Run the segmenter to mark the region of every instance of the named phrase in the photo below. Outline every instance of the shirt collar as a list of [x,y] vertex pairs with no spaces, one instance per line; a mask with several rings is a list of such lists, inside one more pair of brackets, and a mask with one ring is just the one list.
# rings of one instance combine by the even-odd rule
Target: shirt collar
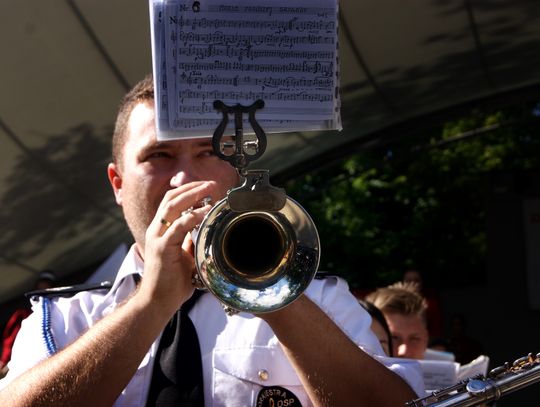
[[117,274],[111,290],[112,291],[116,290],[120,285],[125,278],[135,274],[142,275],[144,268],[144,262],[138,252],[136,248],[136,244],[133,244],[130,248],[124,259],[121,265]]

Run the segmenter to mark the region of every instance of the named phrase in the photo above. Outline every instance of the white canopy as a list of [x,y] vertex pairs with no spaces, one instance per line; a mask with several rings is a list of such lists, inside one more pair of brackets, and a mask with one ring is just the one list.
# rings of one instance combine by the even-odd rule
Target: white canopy
[[[123,242],[130,242],[120,211],[116,208],[106,177],[111,131],[118,102],[127,89],[151,70],[148,2],[128,0],[53,0],[44,2],[4,1],[0,6],[1,93],[0,102],[0,304],[31,288],[40,269],[51,268],[63,277],[97,266]],[[342,0],[341,5],[340,44],[343,132],[270,135],[268,151],[256,166],[270,168],[273,175],[281,179],[318,166],[320,162],[339,157],[366,143],[379,142],[433,118],[443,118],[459,109],[476,103],[509,102],[536,94],[540,84],[540,4],[527,0],[471,0],[460,2],[419,0],[412,2],[397,0]]]

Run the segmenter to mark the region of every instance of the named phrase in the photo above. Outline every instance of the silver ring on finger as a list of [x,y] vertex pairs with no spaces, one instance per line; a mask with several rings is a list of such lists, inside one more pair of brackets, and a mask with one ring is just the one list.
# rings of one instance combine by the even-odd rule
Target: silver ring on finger
[[181,214],[182,216],[191,214],[193,211],[193,207],[189,207],[189,208],[181,212]]

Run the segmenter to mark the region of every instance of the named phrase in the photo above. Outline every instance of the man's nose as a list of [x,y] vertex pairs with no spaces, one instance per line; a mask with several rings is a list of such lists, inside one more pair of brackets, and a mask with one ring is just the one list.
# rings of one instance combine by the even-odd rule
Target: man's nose
[[399,345],[397,351],[398,349],[398,357],[405,357],[408,355],[407,350],[407,345],[404,343],[403,343]]
[[191,164],[193,164],[189,162],[183,161],[177,170],[176,174],[171,178],[170,183],[171,187],[178,187],[187,183],[201,180],[198,174]]

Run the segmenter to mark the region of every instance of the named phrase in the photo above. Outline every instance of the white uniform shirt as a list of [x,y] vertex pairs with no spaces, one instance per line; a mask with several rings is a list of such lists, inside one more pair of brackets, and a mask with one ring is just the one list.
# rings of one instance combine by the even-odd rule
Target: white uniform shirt
[[[242,313],[232,316],[227,316],[216,298],[209,293],[204,293],[189,313],[198,333],[202,358],[205,406],[254,406],[259,392],[264,386],[280,386],[293,392],[304,406],[312,406],[296,373],[280,347],[278,340],[266,322],[250,314]],[[102,318],[111,312],[135,290],[134,274],[142,274],[143,263],[133,246],[126,257],[110,290],[97,290],[80,292],[70,297],[55,297],[50,300],[39,297],[32,298],[33,312],[23,323],[14,345],[8,375],[0,381],[0,388],[6,385],[19,375],[50,355],[48,348],[52,348],[51,335],[57,350],[63,349]],[[384,355],[379,343],[370,329],[371,318],[350,293],[346,282],[336,276],[320,280],[313,280],[305,294],[323,309],[336,324],[363,350],[372,355]],[[159,337],[150,348],[135,374],[114,405],[116,407],[145,406],[156,352],[159,341]],[[406,379],[418,394],[424,394],[420,368],[413,364],[402,364],[394,359],[376,356],[378,360]],[[50,330],[47,329],[47,313],[50,309]]]

